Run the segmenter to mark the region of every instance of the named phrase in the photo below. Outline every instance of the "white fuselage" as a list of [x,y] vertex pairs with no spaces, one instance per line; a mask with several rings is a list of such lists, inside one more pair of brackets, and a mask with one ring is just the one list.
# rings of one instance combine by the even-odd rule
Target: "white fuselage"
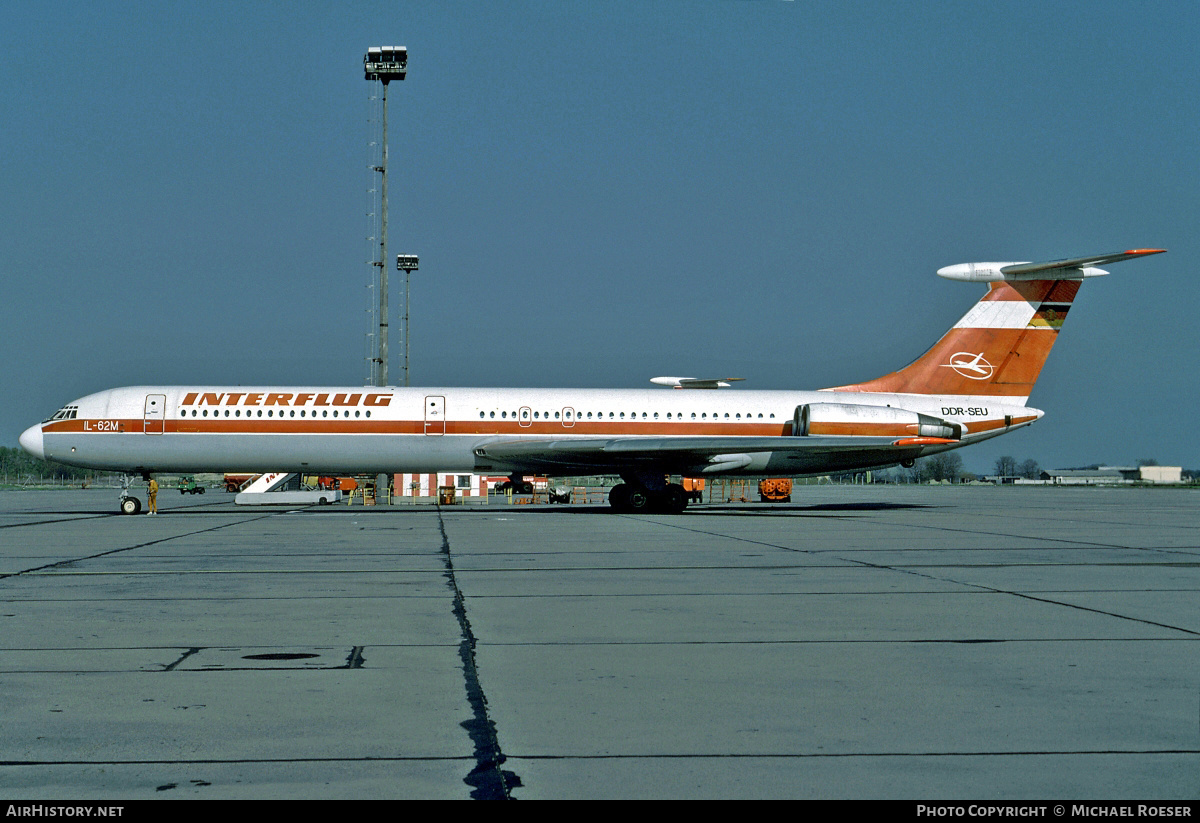
[[[797,407],[807,404],[844,404],[902,409],[961,425],[961,440],[923,445],[918,454],[945,450],[995,436],[1038,419],[1040,411],[996,402],[1002,398],[818,391],[523,389],[504,388],[248,387],[170,387],[140,386],[107,390],[73,401],[50,420],[22,434],[21,445],[45,458],[79,466],[130,472],[277,471],[358,473],[456,471],[511,473],[547,467],[486,454],[483,445],[521,440],[562,441],[643,438],[674,442],[688,438],[791,438]],[[731,468],[727,473],[756,474],[785,470],[790,474],[818,473],[900,462],[895,454],[826,454],[802,462],[773,460],[771,451],[762,451],[749,464]],[[558,474],[600,472],[592,461],[561,466]],[[850,422],[842,436],[879,434]]]

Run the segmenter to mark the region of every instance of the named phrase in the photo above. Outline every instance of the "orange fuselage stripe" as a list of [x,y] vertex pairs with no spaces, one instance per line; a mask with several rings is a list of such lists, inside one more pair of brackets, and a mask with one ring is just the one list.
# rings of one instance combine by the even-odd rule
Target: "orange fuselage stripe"
[[[791,436],[791,423],[666,423],[661,421],[633,422],[576,422],[572,427],[553,422],[533,422],[527,426],[512,422],[487,421],[446,421],[444,434],[483,436],[507,435],[572,436],[751,436],[772,437]],[[280,419],[189,419],[164,420],[163,434],[311,434],[422,435],[427,433],[424,420]],[[140,418],[126,419],[81,419],[54,421],[43,426],[46,433],[69,433],[105,434],[122,433],[143,434],[145,421]],[[902,436],[915,434],[917,427],[912,424],[815,423],[810,428],[810,434],[852,436]],[[967,425],[971,434],[1005,427],[1004,419],[971,419]],[[1014,418],[1013,424],[1034,421],[1036,417]]]

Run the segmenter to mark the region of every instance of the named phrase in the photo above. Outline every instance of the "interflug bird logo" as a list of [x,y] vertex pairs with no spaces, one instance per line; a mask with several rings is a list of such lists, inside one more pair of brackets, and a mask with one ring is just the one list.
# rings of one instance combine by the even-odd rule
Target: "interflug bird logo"
[[949,363],[942,365],[953,369],[962,376],[976,380],[986,380],[994,374],[994,367],[983,357],[983,353],[957,352],[951,356]]

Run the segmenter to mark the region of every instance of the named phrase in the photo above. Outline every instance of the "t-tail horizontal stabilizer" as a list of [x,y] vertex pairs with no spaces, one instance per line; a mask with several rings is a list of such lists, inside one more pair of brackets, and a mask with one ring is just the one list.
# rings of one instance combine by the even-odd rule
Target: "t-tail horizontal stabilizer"
[[936,273],[943,278],[972,282],[982,282],[1077,279],[1104,275],[1109,272],[1094,266],[1165,252],[1165,249],[1134,249],[1122,252],[1046,262],[976,263],[957,264],[939,269]]

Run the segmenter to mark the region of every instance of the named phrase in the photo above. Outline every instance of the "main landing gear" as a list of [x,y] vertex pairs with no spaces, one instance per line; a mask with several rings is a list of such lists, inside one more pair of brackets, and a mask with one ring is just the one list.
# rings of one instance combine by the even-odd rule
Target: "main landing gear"
[[622,513],[661,513],[676,514],[684,511],[688,503],[688,496],[682,485],[674,483],[660,484],[661,488],[653,489],[641,482],[622,477],[625,482],[613,487],[610,492],[609,501],[614,511]]

